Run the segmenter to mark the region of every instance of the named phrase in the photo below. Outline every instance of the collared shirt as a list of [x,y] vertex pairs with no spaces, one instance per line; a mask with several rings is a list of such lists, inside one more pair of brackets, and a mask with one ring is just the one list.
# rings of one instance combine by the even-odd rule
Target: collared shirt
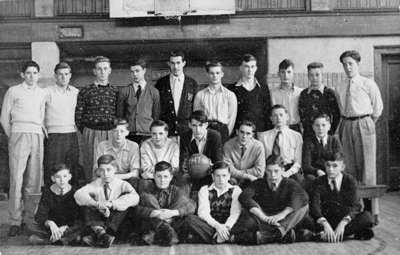
[[237,99],[235,94],[231,91],[226,88],[221,84],[216,90],[211,89],[210,86],[198,92],[195,97],[193,110],[203,110],[209,120],[216,120],[227,125],[229,130],[229,134],[231,134],[233,130],[236,118],[237,112]]
[[101,156],[107,154],[114,156],[116,160],[117,164],[117,168],[116,173],[118,174],[122,174],[126,173],[131,172],[140,168],[140,155],[139,148],[138,144],[132,141],[126,140],[124,145],[119,149],[114,147],[111,140],[108,140],[100,142],[95,153],[95,160],[94,169],[98,168],[97,167],[97,159]]
[[173,74],[170,74],[170,81],[172,96],[173,97],[175,113],[178,113],[179,106],[180,104],[180,100],[183,88],[185,78],[183,72],[182,74],[178,76],[174,76]]
[[106,199],[104,191],[104,183],[101,178],[97,178],[97,179],[77,190],[74,197],[78,205],[83,206],[89,206],[96,207],[99,202],[103,202],[108,201],[112,202],[112,206],[114,210],[123,211],[130,207],[137,205],[139,201],[139,197],[134,188],[127,182],[118,178],[114,178],[109,184],[108,193],[108,200]]
[[134,88],[135,93],[136,95],[139,85],[140,85],[142,93],[143,92],[147,84],[145,80],[143,80],[138,83],[132,83],[132,85]]
[[207,139],[207,133],[200,139],[196,139],[193,135],[191,141],[191,143],[194,139],[196,143],[198,148],[199,153],[203,154],[204,149]]
[[[279,140],[279,144],[281,156],[286,164],[294,163],[292,167],[289,170],[292,174],[297,173],[301,166],[302,154],[302,146],[303,142],[301,134],[287,127],[285,127],[280,130],[282,132]],[[267,158],[271,155],[276,135],[279,130],[275,128],[258,134],[258,138],[264,146],[265,152],[265,158]]]
[[300,118],[298,110],[298,105],[300,94],[301,93],[303,89],[293,85],[291,89],[285,89],[280,86],[271,90],[271,97],[272,105],[280,104],[281,105],[286,106],[284,107],[288,110],[289,116],[289,125],[296,124],[300,123]]
[[25,83],[10,87],[7,91],[4,97],[1,113],[0,121],[7,136],[9,137],[12,132],[35,133],[43,134],[44,128],[45,104],[47,96],[46,91],[36,85],[30,86]]
[[[342,115],[349,117],[353,117],[371,114],[374,118],[378,118],[382,113],[383,109],[383,105],[381,95],[378,87],[376,83],[371,79],[369,79],[360,75],[358,75],[350,79],[347,79],[345,84],[343,84],[337,88],[339,105]],[[350,105],[346,106],[348,87],[350,83]]]
[[249,91],[253,90],[256,86],[261,87],[256,78],[253,78],[255,79],[245,81],[241,78],[235,85],[236,86],[241,86],[247,90],[248,91]]
[[179,147],[177,143],[172,139],[168,138],[163,147],[159,148],[154,145],[151,138],[142,143],[140,151],[141,157],[142,172],[141,174],[142,178],[147,179],[154,179],[154,168],[155,164],[161,161],[165,161],[171,164],[175,171],[179,166]]
[[336,188],[339,192],[340,190],[343,178],[343,174],[341,173],[339,174],[334,178],[327,178],[329,186],[330,186],[333,191],[334,189],[333,184],[333,180],[335,180],[336,186]]
[[49,133],[69,133],[76,132],[75,119],[75,110],[77,102],[77,97],[79,90],[74,87],[69,85],[65,88],[58,85],[54,85],[47,88],[46,87],[47,97],[45,115],[45,125]]
[[240,142],[238,137],[234,137],[224,144],[224,161],[230,165],[231,173],[232,177],[239,178],[243,178],[243,174],[249,174],[259,178],[263,177],[265,172],[265,154],[263,144],[259,141],[253,138],[245,145],[245,151],[242,157],[242,150]]
[[324,93],[325,85],[322,84],[321,86],[317,88],[311,87],[311,86],[307,88],[307,93],[309,94],[312,92],[310,91],[317,90],[319,91],[323,94]]
[[230,228],[235,224],[239,217],[241,212],[241,206],[238,200],[238,198],[242,191],[239,186],[234,186],[228,183],[224,190],[218,190],[213,182],[210,186],[204,186],[199,190],[198,195],[198,199],[199,203],[198,208],[198,216],[205,221],[211,226],[215,228],[220,223],[214,219],[211,215],[211,211],[209,197],[209,191],[216,190],[218,197],[229,191],[230,188],[234,188],[232,195],[232,200],[230,210],[230,215],[224,224]]
[[321,143],[322,140],[322,145],[325,146],[327,145],[328,141],[328,135],[325,136],[321,138],[320,137],[316,137],[319,143]]

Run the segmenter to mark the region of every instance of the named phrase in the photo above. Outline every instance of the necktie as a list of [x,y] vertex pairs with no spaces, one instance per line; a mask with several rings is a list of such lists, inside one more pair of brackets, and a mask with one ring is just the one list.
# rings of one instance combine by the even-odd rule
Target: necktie
[[137,87],[136,96],[138,100],[140,96],[142,91],[140,84],[138,84],[138,89]]
[[323,139],[321,139],[323,138],[319,139],[319,143],[322,148],[324,147]]
[[105,183],[103,187],[104,189],[104,194],[107,201],[109,200],[109,184],[107,183]]
[[160,208],[166,208],[168,205],[168,191],[166,190],[161,190],[159,194],[158,199],[157,198]]
[[64,195],[64,191],[61,187],[60,189],[60,195],[63,196]]
[[243,144],[241,147],[241,157],[242,159],[245,153],[246,149],[246,148]]
[[352,83],[351,78],[348,83],[346,92],[345,107],[345,115],[346,117],[350,117],[352,116],[351,109],[351,81]]
[[272,191],[276,191],[276,187],[277,188],[275,183],[271,183],[271,185]]
[[199,150],[195,139],[194,138],[191,142],[190,146],[193,153],[193,154],[198,153],[199,153]]
[[272,150],[272,154],[277,157],[280,156],[281,152],[280,151],[279,143],[281,134],[281,131],[278,131],[275,138]]
[[330,182],[332,183],[332,187],[333,189],[332,190],[336,193],[340,192],[338,191],[337,186],[335,179],[334,179]]

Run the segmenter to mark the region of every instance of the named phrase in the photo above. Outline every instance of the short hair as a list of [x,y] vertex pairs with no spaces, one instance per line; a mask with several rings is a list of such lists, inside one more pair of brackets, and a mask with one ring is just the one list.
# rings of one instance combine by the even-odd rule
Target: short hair
[[331,118],[328,114],[324,113],[321,113],[317,115],[313,118],[313,124],[317,119],[322,118],[329,122],[331,125]]
[[161,120],[155,120],[151,123],[150,127],[150,131],[153,127],[164,127],[164,130],[168,132],[169,128],[167,123]]
[[339,151],[340,152],[327,152],[323,153],[323,159],[326,161],[324,162],[329,161],[344,161],[344,155],[343,153]]
[[101,156],[97,159],[97,165],[100,166],[102,164],[110,164],[114,162],[115,160],[114,156],[113,156],[109,154],[105,154]]
[[110,64],[111,66],[111,62],[110,59],[104,56],[97,56],[94,61],[94,66],[95,68],[98,63],[106,62]]
[[361,57],[358,51],[354,50],[349,50],[344,52],[340,55],[340,59],[339,57],[341,63],[343,63],[343,59],[347,57],[351,57],[352,58],[356,61],[359,62],[361,61]]
[[179,50],[177,51],[171,51],[169,55],[169,60],[172,57],[181,57],[182,59],[182,61],[186,61],[185,54],[183,51]]
[[218,161],[214,163],[211,168],[211,173],[214,173],[216,170],[221,169],[226,169],[224,168],[228,169],[229,173],[230,172],[230,168],[228,164],[226,162],[222,161]]
[[253,132],[256,132],[256,126],[253,121],[245,119],[240,121],[238,126],[237,127],[238,131],[242,125],[248,126],[252,128]]
[[281,61],[278,67],[279,72],[281,70],[285,70],[289,68],[291,66],[293,69],[294,67],[294,63],[289,59],[285,59]]
[[129,128],[129,124],[127,120],[123,118],[116,118],[113,123],[113,128],[117,128],[115,127],[122,125],[126,127],[127,128]]
[[57,64],[54,69],[54,73],[57,73],[58,70],[63,69],[69,69],[70,71],[72,70],[70,66],[67,62],[61,62]]
[[256,57],[251,54],[246,54],[242,56],[241,61],[242,61],[241,63],[245,62],[246,63],[252,61],[256,61],[257,63],[257,61]]
[[59,171],[64,170],[68,170],[70,173],[70,168],[64,163],[59,163],[57,164],[56,164],[52,167],[50,172],[51,176],[53,176],[59,172]]
[[173,170],[171,164],[165,161],[161,161],[157,163],[156,164],[154,168],[154,171],[157,172],[159,172],[167,170],[172,174]]
[[279,104],[276,104],[272,106],[270,112],[272,116],[272,112],[277,109],[284,109],[287,114],[288,112],[287,108],[283,105]]
[[190,120],[195,120],[201,122],[199,123],[204,123],[208,122],[207,116],[206,115],[204,111],[200,110],[197,110],[193,112],[191,116]]
[[310,71],[312,69],[323,68],[324,66],[322,63],[318,62],[313,62],[307,65],[307,70]]
[[270,155],[266,160],[266,167],[272,165],[278,165],[279,167],[284,168],[284,161],[282,157],[280,156]]
[[39,73],[40,71],[40,67],[38,63],[34,61],[26,61],[28,62],[24,62],[22,66],[21,70],[22,74],[23,72],[24,74],[29,67],[35,67]]
[[140,57],[135,59],[129,63],[129,67],[137,66],[141,66],[144,70],[145,69],[147,68],[147,62],[145,58],[144,57]]
[[215,67],[220,67],[221,69],[222,70],[223,70],[223,66],[221,62],[217,60],[210,60],[212,61],[207,61],[205,65],[205,68],[208,73],[210,69],[210,68]]

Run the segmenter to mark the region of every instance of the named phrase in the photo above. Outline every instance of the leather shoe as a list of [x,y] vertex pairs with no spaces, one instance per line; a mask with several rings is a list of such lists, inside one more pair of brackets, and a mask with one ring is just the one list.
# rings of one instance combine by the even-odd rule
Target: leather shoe
[[294,230],[292,229],[288,231],[285,236],[284,235],[281,241],[281,243],[287,244],[288,243],[292,243],[296,242],[296,234]]
[[109,234],[106,233],[102,235],[97,239],[99,239],[98,242],[98,246],[102,248],[109,248],[111,246],[115,239],[115,237]]
[[154,238],[156,243],[157,243],[163,246],[170,246],[179,243],[179,240],[177,234],[173,228],[168,224],[166,224],[164,223],[157,228],[156,233]]

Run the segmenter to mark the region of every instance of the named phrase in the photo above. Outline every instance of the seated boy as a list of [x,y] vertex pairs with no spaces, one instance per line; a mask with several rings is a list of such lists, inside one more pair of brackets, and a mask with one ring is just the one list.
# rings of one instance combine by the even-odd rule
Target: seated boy
[[[125,138],[129,135],[128,122],[123,119],[117,119],[114,123],[114,128],[112,131],[111,139],[101,142],[98,146],[95,155],[96,160],[102,155],[108,154],[113,156],[116,161],[116,167],[117,167],[115,176],[121,179],[129,182],[133,185],[137,182],[133,181],[139,177],[140,159],[139,147],[138,144]],[[95,164],[95,170],[99,167]]]
[[303,140],[301,134],[289,128],[288,123],[289,117],[287,109],[282,105],[274,105],[271,110],[271,120],[275,128],[258,134],[258,139],[263,143],[265,151],[265,159],[272,155],[276,157],[282,157],[285,170],[282,174],[284,177],[291,177],[303,185],[304,177],[300,172],[302,156],[302,148]]
[[239,123],[237,131],[237,136],[229,140],[224,146],[224,161],[228,163],[230,167],[230,171],[232,176],[231,181],[240,185],[242,188],[247,186],[250,182],[263,177],[265,170],[265,156],[264,147],[262,143],[254,138],[254,134],[256,130],[256,126],[253,122],[245,120]]
[[146,192],[142,193],[140,197],[140,203],[136,209],[137,215],[143,219],[142,224],[142,238],[145,243],[150,244],[156,244],[168,246],[178,243],[180,238],[183,238],[177,235],[182,233],[181,230],[184,223],[184,216],[195,213],[195,203],[186,196],[177,186],[170,184],[173,177],[173,169],[170,163],[163,161],[156,163],[154,170],[154,186]]
[[241,211],[241,206],[238,200],[239,195],[242,191],[239,186],[234,186],[229,183],[230,176],[230,170],[229,165],[222,161],[221,161],[214,164],[212,168],[212,175],[213,183],[210,185],[204,186],[199,190],[198,197],[198,216],[194,215],[188,215],[187,222],[188,232],[193,238],[187,238],[187,242],[222,243],[229,241],[231,229],[238,219]]
[[69,183],[72,177],[69,168],[64,164],[57,164],[52,168],[51,175],[51,180],[53,183],[50,187],[45,189],[40,200],[38,209],[35,216],[36,223],[32,229],[32,234],[29,238],[30,244],[41,244],[60,243],[64,245],[69,244],[73,244],[78,242],[81,228],[81,218],[80,209],[73,197],[75,190]]
[[316,179],[313,185],[313,190],[311,198],[311,207],[310,211],[311,215],[316,221],[316,231],[320,233],[320,237],[323,241],[330,242],[341,242],[343,238],[353,235],[356,239],[365,240],[371,239],[374,235],[372,228],[373,224],[373,220],[370,214],[366,211],[360,212],[361,207],[357,193],[356,180],[350,175],[343,172],[345,170],[344,157],[340,151],[336,153],[328,153],[325,157],[325,162],[326,174]]
[[99,167],[96,171],[100,177],[76,191],[74,197],[79,206],[83,206],[84,221],[89,228],[90,226],[91,234],[83,237],[82,240],[86,245],[106,248],[110,247],[115,238],[114,235],[118,230],[127,213],[127,209],[137,205],[139,201],[139,197],[134,188],[127,182],[115,177],[116,167],[116,159],[111,155],[106,154],[99,157],[97,163]]
[[231,241],[241,244],[262,244],[276,242],[293,242],[297,239],[294,231],[294,227],[303,220],[308,211],[308,198],[307,194],[296,181],[283,176],[285,172],[282,157],[271,156],[267,159],[266,166],[266,174],[264,178],[252,182],[249,187],[244,190],[239,197],[239,201],[243,207],[248,209],[243,211],[238,221],[233,228],[231,232]]

